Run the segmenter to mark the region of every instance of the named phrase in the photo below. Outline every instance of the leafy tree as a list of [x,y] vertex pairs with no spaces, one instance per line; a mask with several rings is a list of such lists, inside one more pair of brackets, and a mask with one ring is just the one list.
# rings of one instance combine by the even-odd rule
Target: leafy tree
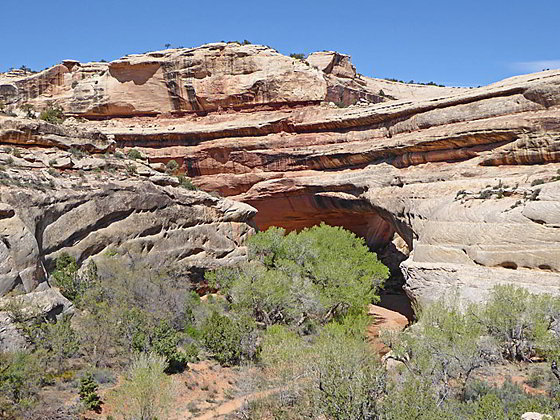
[[220,269],[207,275],[208,281],[226,293],[234,309],[244,311],[265,325],[283,324],[302,325],[310,318],[324,324],[333,318],[342,317],[347,313],[363,313],[367,304],[377,301],[376,291],[388,274],[388,270],[365,245],[363,240],[346,230],[323,224],[295,233],[286,234],[282,228],[271,228],[248,239],[249,261],[237,267]]
[[46,356],[52,363],[55,368],[60,369],[63,365],[64,361],[76,355],[79,350],[79,345],[78,336],[71,326],[71,321],[70,317],[65,317],[54,322],[47,322],[40,325],[36,340],[37,347],[46,351]]
[[488,333],[497,339],[500,344],[504,357],[511,360],[527,360],[536,353],[540,352],[552,359],[557,358],[560,353],[560,298],[547,295],[542,296],[530,294],[526,289],[508,285],[499,285],[493,289],[488,302],[480,313],[475,315]]
[[38,400],[38,391],[44,382],[43,373],[44,369],[42,368],[43,362],[38,355],[24,352],[16,353],[0,353],[0,418],[18,418],[17,416],[23,412],[33,407]]
[[267,372],[274,378],[272,386],[281,387],[283,392],[274,399],[270,398],[262,403],[251,408],[253,414],[263,416],[250,418],[270,418],[265,412],[271,410],[281,413],[281,418],[290,418],[290,411],[298,414],[302,418],[357,419],[375,419],[380,415],[380,402],[385,394],[387,378],[385,370],[379,363],[365,339],[364,329],[367,322],[365,318],[348,316],[339,322],[333,322],[322,328],[319,334],[308,337],[300,336],[286,326],[276,325],[269,327],[263,337],[259,359]]
[[453,392],[458,389],[460,394],[464,393],[467,382],[471,376],[477,369],[499,360],[499,354],[495,341],[484,335],[484,328],[471,316],[463,313],[459,308],[458,303],[440,300],[425,307],[417,314],[419,322],[415,325],[402,333],[392,334],[388,332],[385,336],[386,344],[394,350],[393,356],[399,360],[403,361],[412,373],[418,377],[430,378],[438,390],[439,403],[453,396]]
[[375,359],[370,348],[363,338],[363,329],[360,335],[355,335],[351,330],[339,324],[331,324],[324,329],[313,349],[314,358],[310,359],[310,365],[314,399],[317,410],[328,418],[341,420],[346,419],[366,420],[375,418],[379,413],[379,407],[378,402],[385,392],[386,382],[386,374],[384,369]]

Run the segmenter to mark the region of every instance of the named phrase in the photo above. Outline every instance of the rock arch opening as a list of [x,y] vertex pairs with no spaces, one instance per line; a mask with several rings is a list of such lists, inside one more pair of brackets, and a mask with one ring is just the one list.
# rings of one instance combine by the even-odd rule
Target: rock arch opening
[[408,257],[412,242],[412,232],[401,226],[388,214],[376,208],[363,198],[348,192],[300,192],[291,194],[273,195],[246,202],[259,210],[254,220],[258,230],[265,230],[272,226],[282,227],[288,231],[297,231],[323,223],[333,226],[340,226],[363,238],[372,251],[376,252],[379,259],[390,269],[390,276],[381,292],[380,306],[403,314],[411,321],[414,316],[411,302],[403,289],[404,277],[398,265]]

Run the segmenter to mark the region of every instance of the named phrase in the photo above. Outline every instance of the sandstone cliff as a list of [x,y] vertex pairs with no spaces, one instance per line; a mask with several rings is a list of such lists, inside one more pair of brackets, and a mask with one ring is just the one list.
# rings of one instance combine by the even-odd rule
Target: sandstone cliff
[[154,267],[180,264],[185,272],[195,273],[201,269],[227,263],[233,263],[244,256],[245,250],[242,244],[246,235],[253,231],[249,223],[256,211],[248,205],[214,197],[201,191],[189,191],[180,187],[178,179],[156,171],[145,161],[128,159],[118,155],[94,153],[114,148],[114,142],[99,132],[61,127],[33,120],[22,121],[0,116],[0,138],[7,144],[19,143],[26,147],[5,147],[0,152],[0,296],[19,286],[29,292],[46,280],[46,273],[57,256],[66,251],[80,262],[109,251],[128,255]]
[[[45,127],[39,136],[33,120],[1,118],[0,142],[26,147],[30,156],[16,171],[41,171],[35,166],[48,161],[49,146],[68,150],[75,141],[95,153],[115,147],[126,152],[133,147],[147,155],[152,166],[174,160],[203,190],[214,191],[257,208],[255,221],[259,228],[277,225],[296,230],[322,221],[345,227],[366,238],[370,245],[401,265],[407,293],[416,300],[428,300],[454,290],[467,299],[483,299],[488,289],[497,283],[516,283],[535,291],[560,292],[560,70],[516,77],[482,88],[468,89],[404,84],[359,76],[346,55],[330,52],[314,53],[305,61],[286,57],[264,46],[217,43],[193,49],[169,50],[125,57],[110,63],[80,63],[68,61],[36,75],[7,74],[0,77],[0,94],[9,109],[21,115],[20,104],[31,104],[38,110],[52,104],[62,107],[66,114],[89,119],[68,121],[60,128]],[[215,225],[212,232],[237,224],[238,229],[226,248],[230,254],[248,229],[244,223],[253,213],[243,207],[232,212],[243,216],[226,220],[222,201],[200,193],[183,193],[174,188],[153,185],[150,165],[142,165],[138,182],[128,179],[94,182],[87,193],[70,184],[58,193],[35,194],[31,198],[9,186],[2,195],[4,219],[17,217],[6,226],[20,226],[21,258],[12,250],[22,281],[32,285],[41,270],[28,255],[40,255],[48,261],[58,252],[69,247],[81,258],[119,243],[143,252],[143,246],[179,260],[184,253],[166,239],[168,226],[182,226],[177,244],[186,241],[185,231],[199,219]],[[64,229],[51,222],[75,207],[75,215],[67,218],[83,223],[65,236]],[[80,164],[66,152],[59,158],[69,172],[85,171],[89,157]],[[184,223],[177,219],[196,204],[203,210]],[[109,235],[103,235],[108,221],[119,220]],[[104,213],[104,200],[120,205]],[[143,243],[157,232],[163,234],[149,246]],[[154,226],[154,218],[167,221],[162,230]],[[16,201],[31,203],[26,209]],[[15,282],[13,274],[4,284]],[[89,135],[70,134],[82,130]]]

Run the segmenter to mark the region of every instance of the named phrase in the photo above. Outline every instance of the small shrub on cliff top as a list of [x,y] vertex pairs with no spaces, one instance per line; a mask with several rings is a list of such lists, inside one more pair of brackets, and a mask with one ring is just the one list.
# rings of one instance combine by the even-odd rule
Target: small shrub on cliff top
[[300,60],[304,60],[305,59],[305,55],[302,53],[291,53],[290,56],[292,58]]
[[35,110],[33,106],[30,104],[25,103],[27,104],[21,104],[20,109],[25,112],[26,112],[26,116],[29,118],[36,118],[35,114]]

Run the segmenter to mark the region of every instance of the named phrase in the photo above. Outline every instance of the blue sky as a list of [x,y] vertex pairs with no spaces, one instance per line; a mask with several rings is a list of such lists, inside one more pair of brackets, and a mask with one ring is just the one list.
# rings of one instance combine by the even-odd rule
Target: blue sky
[[70,1],[66,0],[20,0],[3,2],[0,30],[0,71],[23,65],[36,69],[42,69],[69,58],[87,61],[104,59],[109,61],[129,53],[138,53],[164,48],[165,43],[188,47],[221,40],[244,40],[272,46],[282,53],[334,50],[352,55],[358,71],[368,76],[443,83],[447,85],[475,86],[487,84],[513,75],[551,68],[560,68],[560,0],[505,0],[345,1],[316,0],[247,1],[111,0]]

